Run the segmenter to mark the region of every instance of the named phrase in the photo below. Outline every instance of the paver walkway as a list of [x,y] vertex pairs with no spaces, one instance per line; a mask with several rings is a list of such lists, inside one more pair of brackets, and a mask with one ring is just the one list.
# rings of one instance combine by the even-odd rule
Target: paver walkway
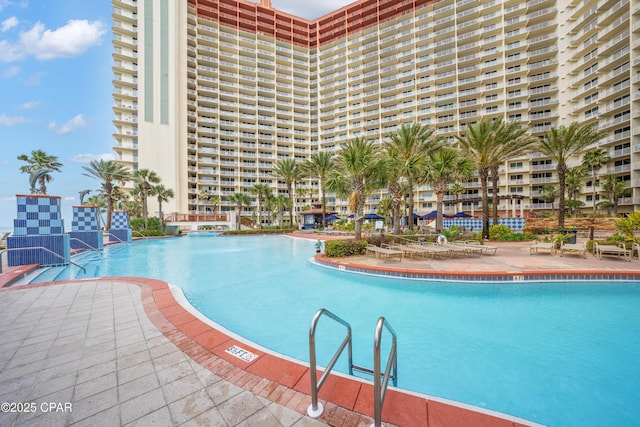
[[[0,304],[0,402],[13,402],[21,412],[7,412],[4,405],[0,414],[0,426],[145,426],[319,426],[324,424],[225,381],[187,356],[152,323],[143,306],[140,287],[132,284],[90,281],[78,283],[18,289],[1,293]],[[26,408],[17,405],[27,403]]]

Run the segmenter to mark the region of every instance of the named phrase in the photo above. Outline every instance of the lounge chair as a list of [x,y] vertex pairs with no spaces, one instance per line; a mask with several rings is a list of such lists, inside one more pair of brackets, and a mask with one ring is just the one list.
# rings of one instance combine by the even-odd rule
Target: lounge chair
[[423,244],[411,244],[408,246],[416,247],[425,252],[425,256],[431,255],[434,260],[436,256],[443,256],[447,257],[451,256],[452,252],[449,248],[442,247],[442,246],[431,243],[425,243]]
[[394,257],[399,257],[401,261],[403,257],[403,252],[398,250],[387,248],[380,247],[373,245],[367,245],[367,254],[374,254],[378,258],[382,258],[386,260],[389,260]]
[[480,242],[476,240],[469,240],[465,241],[456,241],[455,244],[472,248],[477,251],[481,254],[486,255],[492,252],[491,255],[495,255],[497,251],[498,247],[497,246],[485,245]]
[[556,244],[553,242],[534,242],[530,247],[530,254],[538,253],[539,250],[548,251],[551,255],[555,254],[556,250]]
[[631,261],[633,250],[626,249],[625,245],[621,243],[617,245],[601,245],[595,242],[594,247],[595,253],[598,259],[602,259],[602,256],[610,256],[621,257],[627,261]]
[[581,254],[583,258],[587,258],[587,251],[586,244],[582,243],[583,244],[573,244],[561,242],[560,251],[561,258],[565,252],[570,253],[576,253]]

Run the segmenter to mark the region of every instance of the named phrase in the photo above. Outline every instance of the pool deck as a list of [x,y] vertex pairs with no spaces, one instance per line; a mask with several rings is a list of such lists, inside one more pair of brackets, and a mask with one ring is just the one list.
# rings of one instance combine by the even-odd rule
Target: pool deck
[[[367,426],[372,423],[373,391],[370,383],[337,376],[331,376],[319,394],[326,409],[318,421],[305,416],[310,401],[308,365],[281,358],[218,330],[203,321],[180,304],[166,283],[157,280],[133,278],[105,278],[2,288],[0,294],[0,401],[35,404],[35,412],[0,412],[0,425],[24,426],[29,425],[66,426],[133,425],[300,426]],[[573,255],[529,254],[529,243],[499,243],[497,255],[436,260],[405,260],[390,263],[370,257],[349,258],[349,265],[389,271],[456,274],[462,270],[477,275],[503,273],[516,277],[529,271],[548,274],[567,272],[578,274],[627,274],[640,277],[640,262],[608,258],[599,260],[588,254],[586,259]],[[382,418],[387,426],[514,426],[536,425],[516,418],[446,401],[391,389],[387,394]],[[32,267],[3,269],[0,285],[21,276]],[[307,238],[324,238],[316,235],[296,235]],[[237,356],[255,355],[254,360]],[[62,404],[51,409],[48,403]],[[242,354],[228,352],[233,347]]]

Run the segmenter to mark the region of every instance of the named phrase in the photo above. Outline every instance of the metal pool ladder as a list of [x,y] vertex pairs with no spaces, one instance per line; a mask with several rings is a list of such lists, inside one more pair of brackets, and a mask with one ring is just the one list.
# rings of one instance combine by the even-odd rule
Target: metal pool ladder
[[[326,309],[319,309],[313,317],[309,333],[310,369],[311,395],[312,402],[307,409],[307,414],[312,418],[319,418],[323,412],[323,405],[318,402],[318,393],[346,346],[348,350],[348,374],[353,376],[353,371],[373,375],[374,385],[374,427],[381,427],[381,413],[390,377],[394,386],[397,386],[397,337],[395,331],[383,317],[379,318],[376,325],[374,339],[374,366],[373,370],[353,364],[352,355],[352,336],[350,324]],[[346,335],[339,347],[327,366],[318,382],[317,377],[317,367],[315,343],[315,334],[318,321],[324,315],[341,324],[347,329]],[[382,333],[385,327],[392,337],[392,343],[384,374],[381,373],[380,349]]]

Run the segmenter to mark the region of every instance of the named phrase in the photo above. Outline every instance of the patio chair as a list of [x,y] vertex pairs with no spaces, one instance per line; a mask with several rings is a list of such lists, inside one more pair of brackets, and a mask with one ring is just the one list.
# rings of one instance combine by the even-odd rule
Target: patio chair
[[627,261],[631,261],[633,250],[626,249],[626,248],[622,242],[617,245],[601,245],[596,242],[594,245],[594,250],[596,255],[598,259],[602,259],[602,256],[611,256],[623,258]]
[[555,254],[556,250],[556,244],[553,242],[541,242],[537,241],[539,242],[535,242],[529,247],[530,251],[530,254],[539,253],[537,252],[541,250],[544,251],[548,251],[551,255]]
[[587,258],[587,250],[585,242],[581,244],[577,244],[566,243],[563,241],[560,247],[560,256],[562,257],[566,251],[566,253],[574,253],[581,254],[583,258]]

